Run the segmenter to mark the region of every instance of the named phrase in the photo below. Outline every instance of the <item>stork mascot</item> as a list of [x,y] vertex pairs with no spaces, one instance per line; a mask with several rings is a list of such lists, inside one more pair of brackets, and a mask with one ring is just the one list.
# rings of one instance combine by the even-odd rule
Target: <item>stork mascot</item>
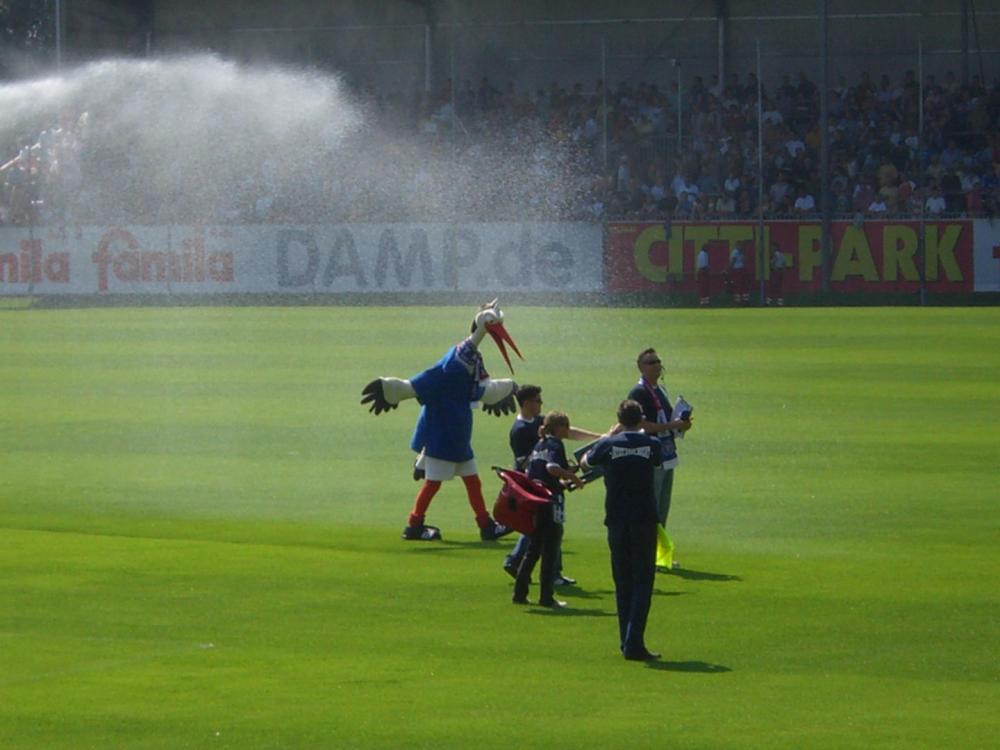
[[471,444],[473,409],[476,402],[482,402],[483,410],[496,416],[517,412],[514,396],[517,385],[512,379],[491,379],[485,369],[479,344],[488,333],[495,342],[513,375],[513,369],[506,348],[508,343],[519,358],[523,357],[503,325],[503,313],[495,300],[480,307],[474,318],[470,335],[446,352],[438,362],[409,380],[382,376],[367,384],[362,391],[361,404],[370,404],[369,411],[376,415],[398,407],[401,401],[415,397],[422,407],[411,442],[411,448],[418,453],[414,478],[425,478],[401,536],[405,540],[433,541],[441,538],[440,529],[425,524],[425,515],[442,482],[461,476],[480,531],[480,538],[485,541],[498,539],[514,530],[494,522],[487,510]]

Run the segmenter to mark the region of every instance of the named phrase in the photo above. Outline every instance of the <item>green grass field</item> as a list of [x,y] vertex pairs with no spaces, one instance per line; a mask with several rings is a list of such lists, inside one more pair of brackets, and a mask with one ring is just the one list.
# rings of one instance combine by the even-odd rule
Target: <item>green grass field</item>
[[[683,571],[659,577],[646,639],[665,659],[648,667],[619,657],[599,485],[569,496],[564,566],[581,584],[561,593],[571,605],[564,613],[513,607],[501,559],[513,541],[481,544],[459,482],[444,485],[427,518],[445,531],[442,544],[404,543],[398,538],[415,494],[408,440],[418,410],[412,401],[377,419],[358,405],[360,387],[376,375],[408,376],[427,366],[468,330],[467,308],[321,308],[19,310],[0,313],[0,748],[891,748],[994,748],[1000,728],[1000,565],[1000,309],[609,310],[510,308],[507,325],[526,356],[515,377],[544,386],[546,407],[564,409],[579,426],[604,430],[635,377],[635,353],[652,344],[665,356],[667,386],[696,405],[695,427],[683,443],[670,520]],[[505,463],[508,420],[479,415],[474,439],[479,465]],[[483,349],[493,374],[502,376],[501,360],[488,341]],[[485,493],[491,501],[500,483],[484,470]]]

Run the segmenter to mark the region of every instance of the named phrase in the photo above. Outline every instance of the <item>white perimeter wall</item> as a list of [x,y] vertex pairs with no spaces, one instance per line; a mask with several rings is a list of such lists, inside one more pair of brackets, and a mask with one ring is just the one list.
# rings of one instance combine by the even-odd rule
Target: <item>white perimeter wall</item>
[[600,225],[573,223],[487,223],[483,224],[376,224],[287,226],[265,225],[213,227],[86,227],[63,235],[48,229],[0,228],[0,294],[145,294],[442,292],[447,291],[602,291],[602,233]]

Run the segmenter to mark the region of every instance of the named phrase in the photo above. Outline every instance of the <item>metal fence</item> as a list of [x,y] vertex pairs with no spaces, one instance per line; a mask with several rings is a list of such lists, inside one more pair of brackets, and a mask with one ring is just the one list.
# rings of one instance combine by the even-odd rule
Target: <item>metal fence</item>
[[[705,3],[669,4],[686,12],[668,16],[633,18],[567,18],[481,22],[443,20],[435,25],[240,26],[122,38],[125,51],[156,57],[204,48],[245,63],[279,62],[338,72],[386,119],[393,119],[420,142],[450,149],[453,160],[473,159],[479,145],[510,125],[532,123],[554,142],[572,140],[583,154],[576,166],[591,170],[600,194],[586,196],[593,217],[680,218],[818,216],[826,205],[829,215],[994,215],[998,208],[994,163],[1000,160],[1000,94],[992,80],[1000,74],[1000,12],[970,3],[881,3],[873,11],[866,2],[831,1],[825,19],[795,3],[770,3],[766,13],[753,2],[729,2],[725,19],[705,12]],[[4,144],[0,219],[15,223],[52,221],[44,149],[37,149],[26,175],[12,172],[24,144]],[[738,190],[726,189],[728,178],[739,178]],[[885,207],[875,200],[885,187]],[[940,186],[943,208],[932,191]]]

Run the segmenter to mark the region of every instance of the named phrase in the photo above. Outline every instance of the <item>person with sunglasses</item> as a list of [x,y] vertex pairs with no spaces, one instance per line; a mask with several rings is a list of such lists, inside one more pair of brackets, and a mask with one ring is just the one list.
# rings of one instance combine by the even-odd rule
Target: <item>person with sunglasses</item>
[[[640,380],[629,392],[627,398],[640,404],[644,416],[640,426],[646,434],[659,438],[663,449],[663,462],[654,471],[654,489],[659,523],[665,529],[671,506],[674,468],[678,465],[678,460],[675,441],[675,432],[685,432],[692,427],[691,418],[672,420],[672,406],[665,387],[660,381],[663,371],[663,364],[655,349],[649,348],[642,351],[637,358],[637,365],[640,372]],[[672,567],[680,567],[677,562],[673,560]]]

